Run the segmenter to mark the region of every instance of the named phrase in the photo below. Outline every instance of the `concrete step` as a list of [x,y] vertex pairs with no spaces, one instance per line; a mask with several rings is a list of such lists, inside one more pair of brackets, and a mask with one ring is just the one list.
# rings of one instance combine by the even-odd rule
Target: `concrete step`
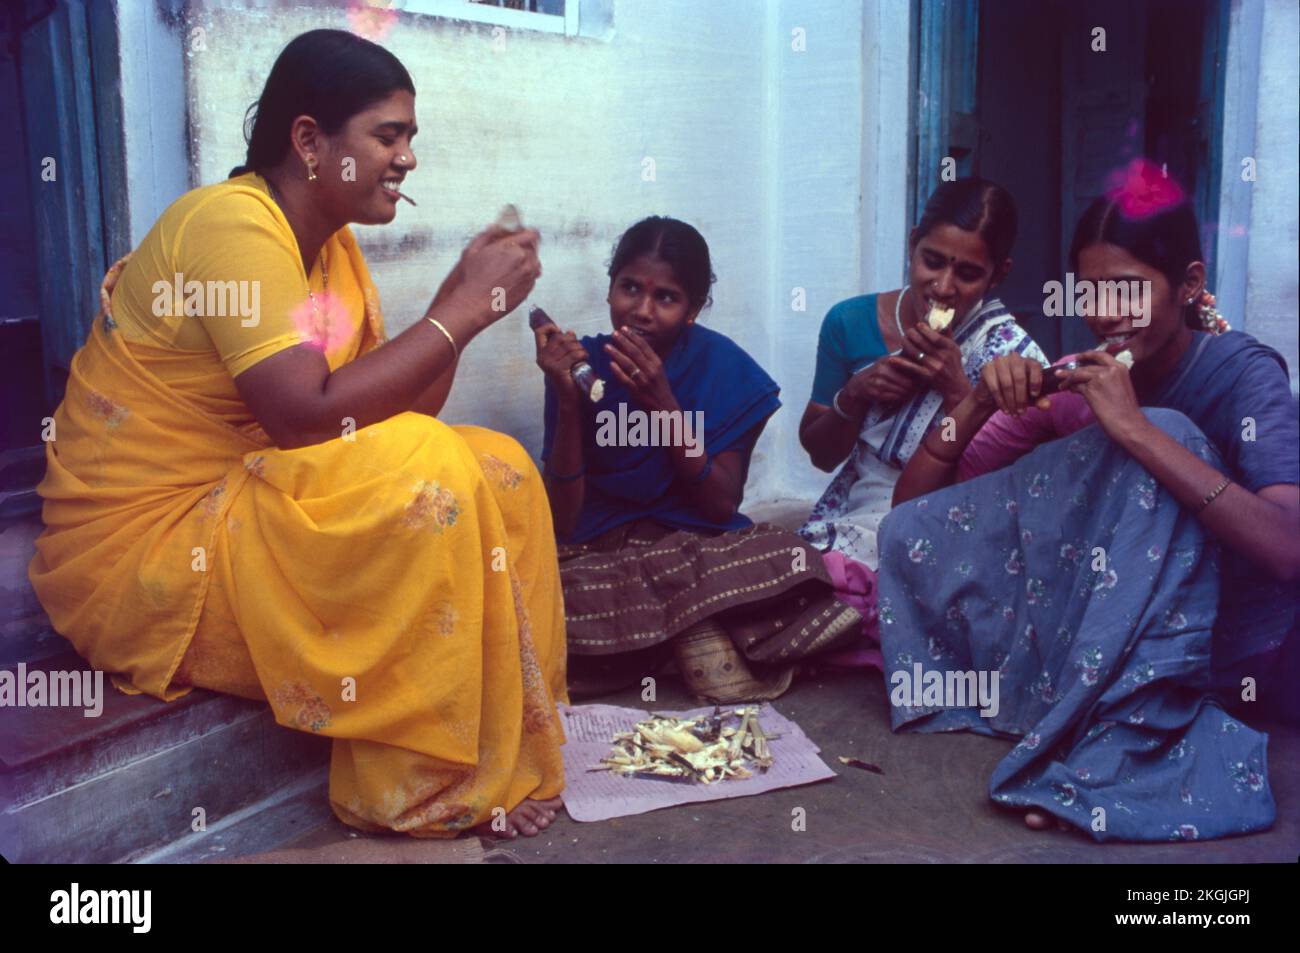
[[328,768],[322,767],[293,781],[264,798],[209,825],[206,831],[192,832],[157,849],[140,852],[127,858],[130,862],[146,864],[200,863],[231,860],[274,850],[323,829],[332,830],[340,826],[328,804]]
[[[171,703],[120,693],[103,675],[98,717],[87,717],[83,707],[0,707],[0,851],[10,862],[112,862],[148,855],[179,841],[197,842],[194,827],[201,816],[208,831],[264,802],[275,803],[285,790],[311,782],[318,789],[329,758],[329,739],[280,727],[266,704],[200,690]],[[38,515],[0,521],[0,668],[30,678],[33,673],[82,673],[90,669],[65,640],[53,631],[25,576],[40,527]],[[268,835],[252,849],[268,850],[284,842]],[[328,811],[328,800],[321,796],[316,811]]]
[[[116,862],[190,836],[199,819],[210,830],[214,824],[327,767],[330,739],[280,727],[265,704],[198,690],[171,704],[144,696],[127,696],[105,683],[102,715],[86,719],[81,708],[5,708],[0,738],[0,851],[12,862]],[[68,654],[29,665],[47,671],[86,671],[86,666],[74,654]]]
[[0,519],[6,519],[27,517],[40,512],[41,500],[35,489],[44,472],[45,464],[45,444],[0,451]]
[[0,519],[0,665],[54,655],[66,650],[69,644],[54,632],[27,578],[27,568],[35,552],[35,540],[43,529],[39,513],[26,513],[19,517]]

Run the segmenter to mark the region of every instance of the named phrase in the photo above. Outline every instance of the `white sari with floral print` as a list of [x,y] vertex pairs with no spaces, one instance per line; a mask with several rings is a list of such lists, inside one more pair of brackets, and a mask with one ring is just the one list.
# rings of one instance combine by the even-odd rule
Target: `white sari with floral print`
[[[823,552],[834,550],[875,570],[878,566],[877,531],[881,520],[891,507],[894,487],[903,468],[926,435],[942,421],[942,398],[936,390],[921,391],[900,408],[878,404],[870,408],[852,452],[818,501],[799,534]],[[974,387],[985,364],[999,356],[1015,352],[1046,365],[1050,364],[1043,352],[996,297],[977,306],[954,331],[953,339],[961,349],[964,372]]]

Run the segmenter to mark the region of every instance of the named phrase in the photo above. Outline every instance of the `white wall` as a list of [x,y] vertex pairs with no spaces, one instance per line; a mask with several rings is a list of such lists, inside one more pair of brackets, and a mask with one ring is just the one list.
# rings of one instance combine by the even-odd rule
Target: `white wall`
[[[1293,392],[1300,383],[1300,331],[1297,320],[1297,301],[1300,297],[1297,207],[1300,203],[1297,116],[1300,112],[1300,68],[1297,64],[1300,11],[1292,0],[1233,0],[1225,71],[1224,136],[1216,292],[1220,309],[1234,327],[1246,331],[1279,350],[1288,362]],[[1244,174],[1243,161],[1254,162],[1254,181]]]
[[1253,184],[1249,241],[1245,320],[1245,329],[1279,350],[1288,361],[1294,391],[1300,378],[1300,324],[1297,320],[1297,302],[1300,298],[1300,248],[1296,207],[1300,204],[1300,170],[1297,123],[1300,116],[1300,9],[1293,0],[1267,0],[1264,5],[1255,147],[1258,180]]
[[[784,406],[765,431],[751,468],[750,500],[790,494],[815,499],[829,478],[810,467],[797,441],[797,423],[810,391],[817,330],[827,308],[841,298],[899,282],[905,221],[908,4],[899,0],[823,0],[816,2],[733,0],[613,0],[612,28],[602,40],[511,30],[502,51],[495,51],[490,26],[405,13],[382,42],[406,64],[417,86],[418,168],[406,181],[418,209],[403,205],[391,226],[356,229],[380,291],[390,333],[416,321],[469,235],[493,219],[503,203],[513,201],[543,234],[544,275],[531,297],[566,327],[589,334],[608,329],[606,264],[620,231],[648,213],[670,214],[698,226],[710,244],[717,276],[713,307],[701,320],[737,340],[782,384]],[[188,55],[188,98],[195,185],[220,180],[244,155],[241,121],[284,43],[313,27],[347,27],[346,5],[240,0],[190,0],[185,36],[202,27],[206,50]],[[469,348],[444,417],[453,422],[473,422],[514,434],[533,452],[540,451],[542,383],[522,309],[485,333]],[[791,311],[791,288],[806,288],[807,311]],[[793,28],[804,28],[806,51],[792,49]],[[643,161],[655,161],[655,181],[643,180]]]
[[[798,423],[811,391],[818,330],[828,308],[848,296],[899,287],[904,272],[908,143],[908,4],[899,0],[812,3],[783,0],[776,12],[769,80],[772,96],[768,212],[772,267],[770,372],[782,383],[785,409],[769,427],[772,437],[763,493],[812,500],[819,496],[831,477],[813,467],[798,442]],[[806,292],[806,310],[798,313],[791,308],[796,287]],[[805,30],[806,51],[794,52],[792,30]]]
[[167,4],[126,0],[115,0],[122,57],[122,105],[128,188],[128,212],[132,248],[136,248],[168,205],[191,187],[191,170],[187,145],[185,84],[178,79],[184,75],[185,45],[180,14],[166,14]]

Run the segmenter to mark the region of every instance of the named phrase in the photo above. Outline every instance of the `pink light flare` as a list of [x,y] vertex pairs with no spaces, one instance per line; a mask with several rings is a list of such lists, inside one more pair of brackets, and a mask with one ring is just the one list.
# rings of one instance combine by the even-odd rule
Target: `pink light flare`
[[351,31],[365,38],[376,42],[385,38],[397,21],[399,12],[405,5],[405,0],[348,0],[347,9],[347,17]]
[[1124,167],[1113,172],[1108,178],[1107,197],[1117,203],[1122,213],[1129,218],[1139,219],[1164,211],[1181,203],[1184,199],[1185,193],[1177,181],[1167,175],[1161,165],[1144,158],[1137,158]]
[[326,291],[317,294],[314,303],[310,296],[298,304],[290,314],[291,321],[305,343],[328,355],[348,343],[354,334],[356,329],[353,319],[343,298],[331,292]]

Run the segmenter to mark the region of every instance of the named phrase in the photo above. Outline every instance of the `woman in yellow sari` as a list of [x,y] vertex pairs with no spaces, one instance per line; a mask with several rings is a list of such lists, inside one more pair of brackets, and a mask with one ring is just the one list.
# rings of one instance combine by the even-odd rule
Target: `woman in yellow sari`
[[380,224],[395,218],[401,180],[414,168],[414,84],[393,54],[348,32],[320,30],[299,36],[278,56],[257,106],[246,163],[225,182],[187,192],[164,213],[136,251],[108,272],[89,339],[76,356],[47,454],[42,535],[28,574],[56,629],[125,690],[172,700],[195,686],[268,700],[280,725],[334,737],[329,797],[337,817],[357,828],[444,837],[475,826],[534,835],[553,820],[563,782],[557,701],[565,699],[564,619],[549,507],[540,477],[524,449],[506,435],[438,421],[460,354],[475,335],[519,305],[540,273],[536,232],[487,229],[469,244],[421,321],[387,342],[375,289],[348,223]]

